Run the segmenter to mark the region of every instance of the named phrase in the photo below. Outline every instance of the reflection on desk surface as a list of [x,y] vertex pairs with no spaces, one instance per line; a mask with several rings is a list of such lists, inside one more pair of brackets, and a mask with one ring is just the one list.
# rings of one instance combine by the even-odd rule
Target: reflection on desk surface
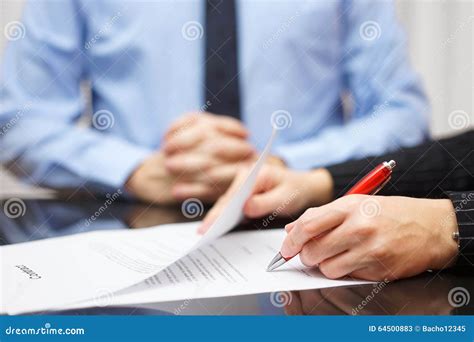
[[[295,315],[429,315],[474,314],[474,299],[470,299],[474,292],[474,276],[470,275],[453,274],[449,272],[430,272],[413,278],[387,283],[323,289],[218,298],[188,300],[175,302],[139,305],[131,307],[108,307],[106,302],[100,303],[101,307],[52,313],[56,314],[162,315],[280,315],[284,314]],[[134,229],[169,223],[190,221],[182,213],[179,207],[158,207],[138,203],[118,201],[108,204],[106,199],[81,198],[65,200],[19,200],[19,210],[14,215],[4,210],[0,211],[0,245],[10,244],[101,229]],[[238,229],[254,229],[267,228],[268,223],[256,220],[243,225]],[[281,227],[285,222],[274,221],[273,225]],[[1,202],[1,206],[5,209],[6,200]]]

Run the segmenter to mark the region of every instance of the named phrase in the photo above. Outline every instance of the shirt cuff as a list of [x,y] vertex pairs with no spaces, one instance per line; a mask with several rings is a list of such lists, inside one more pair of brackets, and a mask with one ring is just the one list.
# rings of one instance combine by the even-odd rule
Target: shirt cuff
[[95,160],[94,168],[89,166],[88,171],[86,176],[88,179],[111,188],[123,188],[127,180],[133,171],[149,156],[154,152],[152,150],[117,140],[105,142],[101,147],[94,151],[95,158],[91,156],[91,160]]
[[299,151],[293,151],[293,147],[287,145],[285,146],[276,146],[273,150],[272,154],[276,156],[282,160],[288,168],[296,170],[308,170],[312,168],[313,164],[309,160],[309,158],[302,158],[298,154]]
[[331,160],[334,156],[324,150],[324,144],[313,140],[306,141],[299,141],[275,146],[272,151],[272,154],[282,159],[289,168],[297,170],[309,170],[327,165],[335,162]]
[[465,268],[467,267],[471,268],[474,267],[474,191],[468,191],[464,192],[446,192],[452,202],[454,207],[459,231],[459,255],[455,267]]

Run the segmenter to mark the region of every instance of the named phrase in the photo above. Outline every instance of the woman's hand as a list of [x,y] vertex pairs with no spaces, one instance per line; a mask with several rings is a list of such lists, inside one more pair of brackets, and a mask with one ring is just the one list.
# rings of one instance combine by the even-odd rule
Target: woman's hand
[[288,233],[280,250],[284,257],[291,257],[299,253],[301,261],[309,267],[318,266],[323,274],[329,278],[338,278],[349,275],[358,278],[372,280],[395,279],[413,276],[429,269],[443,269],[454,263],[458,252],[457,244],[451,236],[457,229],[456,217],[450,200],[439,200],[417,199],[403,197],[391,197],[356,195],[350,195],[339,199],[322,207],[309,209],[299,218],[285,227]]

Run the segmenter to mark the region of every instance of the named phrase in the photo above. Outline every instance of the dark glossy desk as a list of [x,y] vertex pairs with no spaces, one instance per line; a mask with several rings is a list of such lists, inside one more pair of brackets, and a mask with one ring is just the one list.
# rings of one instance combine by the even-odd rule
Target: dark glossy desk
[[[54,314],[167,315],[177,314],[184,315],[194,314],[199,315],[272,315],[295,314],[322,315],[370,314],[375,315],[417,314],[426,315],[474,314],[474,276],[444,272],[431,272],[413,278],[380,285],[368,285],[301,291],[281,294],[269,293],[265,294],[184,301],[129,307],[100,307],[80,310],[46,313]],[[25,211],[14,219],[0,210],[0,244],[4,245],[71,234],[90,230],[113,229],[144,229],[151,226],[168,223],[189,221],[182,214],[180,208],[151,206],[137,203],[115,201],[92,222],[87,220],[104,204],[106,199],[95,198],[91,195],[67,196],[54,200],[23,200]],[[246,223],[236,229],[260,229],[264,221],[259,220]],[[277,226],[282,226],[284,222],[272,222]],[[2,209],[6,201],[0,201]]]

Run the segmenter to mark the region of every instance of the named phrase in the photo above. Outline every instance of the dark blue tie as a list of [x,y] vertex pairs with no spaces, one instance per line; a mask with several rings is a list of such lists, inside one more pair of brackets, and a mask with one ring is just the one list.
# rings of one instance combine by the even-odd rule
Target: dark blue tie
[[237,53],[237,34],[235,4],[235,0],[206,0],[206,56],[205,67],[206,71],[205,76],[205,102],[208,104],[207,111],[218,114],[231,116],[240,120],[240,96]]

